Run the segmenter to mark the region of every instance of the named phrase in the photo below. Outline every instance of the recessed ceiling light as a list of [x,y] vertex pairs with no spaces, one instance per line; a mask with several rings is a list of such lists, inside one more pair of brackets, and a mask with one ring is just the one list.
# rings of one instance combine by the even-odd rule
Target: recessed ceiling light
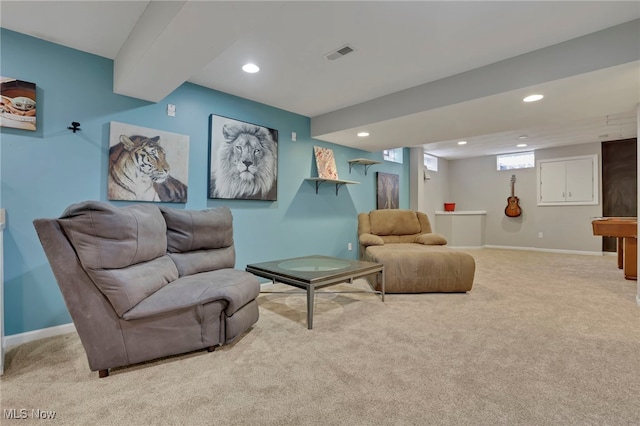
[[361,132],[357,133],[357,136],[360,137],[365,137],[369,136],[369,133],[367,132]]
[[523,99],[524,102],[535,102],[541,100],[544,96],[540,94],[534,94],[528,96]]
[[467,144],[467,141],[460,141],[456,144],[461,145],[463,145]]
[[515,145],[519,148],[525,147],[528,145],[526,144],[523,143]]
[[243,64],[242,70],[248,73],[257,73],[260,69],[258,66],[252,63],[248,63],[244,65]]

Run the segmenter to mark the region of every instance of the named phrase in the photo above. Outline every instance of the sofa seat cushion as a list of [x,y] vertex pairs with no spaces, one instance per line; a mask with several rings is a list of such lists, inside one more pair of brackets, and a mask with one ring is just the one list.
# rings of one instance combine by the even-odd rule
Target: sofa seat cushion
[[181,210],[162,206],[160,209],[166,222],[167,230],[167,249],[178,270],[180,277],[225,268],[233,268],[235,264],[235,253],[233,235],[232,214],[229,208],[225,206],[198,211],[192,210]]
[[182,277],[165,286],[141,302],[121,317],[126,320],[140,319],[163,314],[174,311],[221,300],[226,302],[225,314],[230,317],[238,310],[258,296],[260,288],[259,282],[254,275],[244,271],[229,268]]
[[[385,277],[385,291],[389,293],[461,292],[467,292],[472,288],[475,269],[475,260],[471,255],[442,246],[436,245],[427,246],[415,243],[402,243],[398,244],[386,244],[382,246],[370,246],[366,248],[364,260],[383,264]],[[375,288],[380,291],[380,282],[375,282]]]

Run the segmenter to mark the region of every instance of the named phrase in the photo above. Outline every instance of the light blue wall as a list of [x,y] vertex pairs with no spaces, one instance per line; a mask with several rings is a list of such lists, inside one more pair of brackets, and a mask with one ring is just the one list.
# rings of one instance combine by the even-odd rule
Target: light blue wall
[[[318,254],[357,258],[356,213],[376,209],[375,178],[377,171],[400,175],[400,208],[409,208],[409,165],[386,162],[371,167],[365,177],[363,167],[357,167],[349,174],[347,159],[363,157],[382,161],[382,154],[350,149],[310,138],[310,118],[191,84],[184,84],[162,101],[156,104],[114,94],[112,90],[113,61],[2,29],[0,35],[0,75],[37,83],[37,132],[32,132],[6,128],[0,128],[1,204],[7,211],[4,258],[5,272],[5,334],[10,335],[67,323],[71,321],[32,224],[36,217],[58,217],[69,204],[89,199],[106,200],[109,121],[117,121],[190,136],[189,191],[187,204],[168,204],[172,207],[198,209],[226,205],[233,211],[238,269],[249,263],[310,254]],[[208,117],[212,113],[274,128],[279,131],[278,202],[209,200],[207,196]],[[313,145],[329,146],[334,152],[340,178],[357,181],[362,184],[342,186],[337,197],[333,186],[322,185],[317,196],[313,185],[302,179],[316,175]],[[80,121],[82,131],[75,134],[66,129],[72,121]],[[177,105],[177,117],[168,117],[165,110],[168,103]],[[347,251],[347,242],[353,242],[354,251]],[[291,134],[295,130],[298,142],[291,142]],[[148,70],[153,74],[163,70]]]

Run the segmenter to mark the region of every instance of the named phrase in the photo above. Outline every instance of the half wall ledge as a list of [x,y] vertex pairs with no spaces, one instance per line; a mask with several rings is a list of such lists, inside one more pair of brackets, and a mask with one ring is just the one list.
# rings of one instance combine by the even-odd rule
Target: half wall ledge
[[462,247],[468,248],[483,247],[485,244],[486,211],[479,210],[477,211],[454,211],[450,212],[444,211],[436,211],[435,231],[443,235],[447,240],[449,246],[461,248]]

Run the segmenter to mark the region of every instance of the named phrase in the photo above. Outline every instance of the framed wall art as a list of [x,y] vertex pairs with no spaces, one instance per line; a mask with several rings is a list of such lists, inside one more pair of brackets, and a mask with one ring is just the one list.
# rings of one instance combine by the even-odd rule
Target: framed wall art
[[188,182],[189,136],[117,122],[111,122],[109,139],[108,200],[127,200],[183,203],[187,202]]
[[377,209],[399,209],[399,176],[395,174],[390,174],[381,172],[377,172]]
[[209,198],[224,199],[259,200],[277,201],[278,149],[278,131],[274,129],[212,114],[210,118],[209,179]]
[[0,77],[0,126],[21,129],[25,130],[36,131],[36,84],[8,77]]

